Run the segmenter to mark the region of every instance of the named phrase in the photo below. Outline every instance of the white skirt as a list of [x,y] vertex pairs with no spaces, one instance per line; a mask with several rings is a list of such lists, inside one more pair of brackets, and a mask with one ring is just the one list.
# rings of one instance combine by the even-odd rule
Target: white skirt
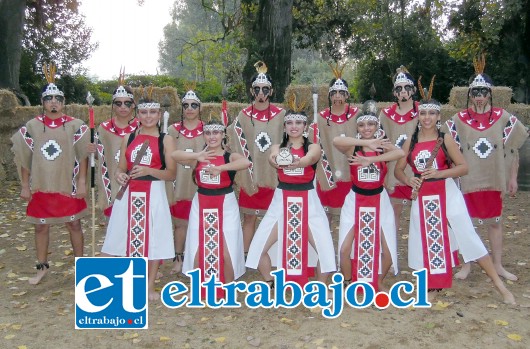
[[[476,232],[466,207],[464,199],[461,192],[456,185],[452,178],[445,179],[446,201],[446,215],[449,226],[448,232],[450,243],[451,251],[458,250],[466,263],[472,261],[476,260],[488,254],[487,250]],[[418,200],[413,200],[411,208],[411,213],[409,229],[408,252],[408,261],[409,267],[416,270],[424,268],[423,255],[423,249],[421,236],[419,207]]]
[[[396,229],[394,217],[394,213],[392,205],[386,189],[383,189],[380,195],[379,212],[380,227],[384,235],[385,240],[389,249],[395,274],[397,275],[398,271],[397,252],[397,244]],[[342,245],[347,235],[354,225],[357,220],[355,216],[356,208],[356,193],[351,190],[346,197],[340,214],[339,235],[338,250],[340,251]],[[379,260],[379,273],[381,273],[381,255],[383,251],[381,246]],[[354,258],[355,249],[352,248],[350,257]],[[340,252],[339,254],[339,266],[340,264]]]
[[[316,251],[310,244],[308,247],[308,266],[313,267],[317,266],[317,262],[320,262],[320,268],[322,273],[326,273],[336,271],[335,254],[333,243],[328,220],[326,214],[317,194],[315,189],[308,190],[308,224],[316,246]],[[283,240],[283,193],[281,189],[276,188],[271,203],[254,236],[248,252],[246,266],[250,268],[257,269],[260,258],[266,243],[276,224],[277,225],[278,241],[272,246],[268,252],[273,266],[278,266],[282,265]]]
[[[223,228],[224,238],[231,260],[234,271],[234,276],[236,280],[246,272],[244,257],[243,237],[238,202],[233,192],[225,195],[223,206]],[[198,250],[199,238],[198,234],[199,228],[199,201],[197,192],[193,198],[190,213],[185,245],[185,256],[183,264],[183,273],[195,269],[194,262]]]
[[[152,181],[151,184],[149,200],[149,215],[148,260],[172,259],[175,255],[173,235],[173,229],[165,187],[165,181]],[[102,248],[102,252],[114,256],[127,256],[127,249],[129,213],[129,187],[121,200],[115,200],[110,218],[104,243]]]

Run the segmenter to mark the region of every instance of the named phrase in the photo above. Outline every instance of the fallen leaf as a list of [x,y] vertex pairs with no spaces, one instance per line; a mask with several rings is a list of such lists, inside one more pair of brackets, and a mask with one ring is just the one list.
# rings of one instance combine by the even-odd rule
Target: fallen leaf
[[293,323],[293,320],[288,318],[281,318],[280,322],[284,323],[289,324]]
[[436,324],[434,323],[426,323],[425,327],[429,329],[432,329],[436,327]]
[[139,337],[138,333],[134,332],[136,333],[126,333],[123,335],[123,339],[131,339]]
[[7,334],[4,338],[9,340],[10,339],[14,338],[16,336],[13,334],[9,334],[8,336]]
[[66,256],[69,256],[73,254],[73,251],[69,249],[67,250],[65,250],[64,253]]
[[24,245],[20,246],[16,246],[16,249],[19,251],[26,251],[27,249],[28,248]]
[[513,285],[514,283],[514,282],[510,280],[506,280],[506,283],[510,285]]
[[10,327],[15,330],[20,330],[22,327],[22,325],[20,324],[14,324]]
[[27,349],[27,346],[25,345],[21,345],[16,348],[18,349]]
[[169,341],[172,339],[169,337],[161,336],[160,339],[160,341]]
[[26,294],[28,292],[26,291],[22,291],[18,293],[14,293],[11,295],[16,296],[22,296]]
[[226,339],[226,337],[220,337],[213,339],[216,341],[214,342],[220,343],[224,343]]
[[340,324],[340,327],[345,328],[351,327],[351,324],[343,322]]
[[15,273],[11,272],[7,274],[8,279],[9,278],[13,278],[19,276]]
[[207,317],[202,317],[200,321],[203,322],[207,321],[211,318]]
[[54,262],[54,266],[59,267],[63,266],[65,263],[63,262]]
[[502,326],[507,326],[508,324],[508,322],[503,320],[496,320],[493,322],[497,325]]
[[140,342],[142,340],[138,338],[134,338],[132,341],[133,344],[136,344]]
[[318,338],[314,340],[310,343],[316,344],[314,345],[319,345],[323,344],[324,340],[324,338]]
[[494,308],[495,309],[499,307],[495,304],[488,304],[487,307],[490,308]]
[[20,277],[16,279],[20,281],[25,281],[29,280],[29,277],[25,276],[24,277]]
[[512,340],[516,341],[520,341],[522,340],[522,336],[518,334],[514,333],[510,333],[512,334],[508,334],[507,337]]
[[0,234],[0,238],[4,238],[9,237],[9,234],[5,233],[1,235]]
[[444,310],[452,304],[451,302],[446,302],[438,301],[431,309],[439,311]]
[[515,216],[511,215],[512,216],[507,216],[507,219],[512,220],[514,220],[518,218],[519,217]]

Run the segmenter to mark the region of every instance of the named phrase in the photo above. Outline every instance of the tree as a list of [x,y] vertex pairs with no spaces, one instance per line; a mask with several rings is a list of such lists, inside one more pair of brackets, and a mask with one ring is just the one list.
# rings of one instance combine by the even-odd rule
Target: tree
[[[84,17],[78,13],[79,2],[75,0],[43,0],[39,1],[29,0],[0,0],[0,40],[4,41],[0,48],[1,57],[6,57],[5,61],[0,62],[0,87],[7,88],[17,91],[28,91],[38,84],[42,63],[53,61],[58,67],[58,72],[62,74],[72,74],[81,72],[80,63],[87,58],[97,48],[97,44],[91,42],[91,29],[85,26]],[[20,71],[27,80],[20,80]]]

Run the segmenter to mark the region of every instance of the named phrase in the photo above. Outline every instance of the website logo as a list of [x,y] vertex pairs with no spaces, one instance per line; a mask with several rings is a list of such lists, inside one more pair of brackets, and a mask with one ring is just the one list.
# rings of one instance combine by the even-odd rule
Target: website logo
[[114,257],[110,258],[100,257],[77,257],[75,263],[75,329],[148,329],[148,295],[147,272],[147,258],[128,258]]

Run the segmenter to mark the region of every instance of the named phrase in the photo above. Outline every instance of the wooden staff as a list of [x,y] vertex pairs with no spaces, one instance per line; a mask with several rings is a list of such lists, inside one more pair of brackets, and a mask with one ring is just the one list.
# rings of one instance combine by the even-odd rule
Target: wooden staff
[[[425,166],[425,170],[431,167],[436,157],[439,150],[443,143],[443,138],[439,137],[436,144],[431,153],[431,155],[427,162]],[[418,194],[422,186],[424,181],[422,177],[420,177],[420,183],[417,187],[413,188],[412,195],[411,193],[411,198],[412,200],[416,200],[418,196]]]
[[[91,184],[90,182],[91,190],[92,217],[92,256],[95,256],[95,153],[90,153],[91,178]],[[90,138],[90,142],[94,145],[95,135],[95,128],[94,111],[92,105],[94,99],[89,91],[86,98],[89,108],[89,116]]]
[[[149,145],[149,140],[145,140],[137,154],[132,166],[131,169],[135,167],[134,166],[138,165],[145,154]],[[121,186],[119,191],[117,195],[116,196],[116,200],[121,200],[129,184],[130,179],[129,181],[122,186]],[[130,171],[127,171],[126,174],[129,175]]]

